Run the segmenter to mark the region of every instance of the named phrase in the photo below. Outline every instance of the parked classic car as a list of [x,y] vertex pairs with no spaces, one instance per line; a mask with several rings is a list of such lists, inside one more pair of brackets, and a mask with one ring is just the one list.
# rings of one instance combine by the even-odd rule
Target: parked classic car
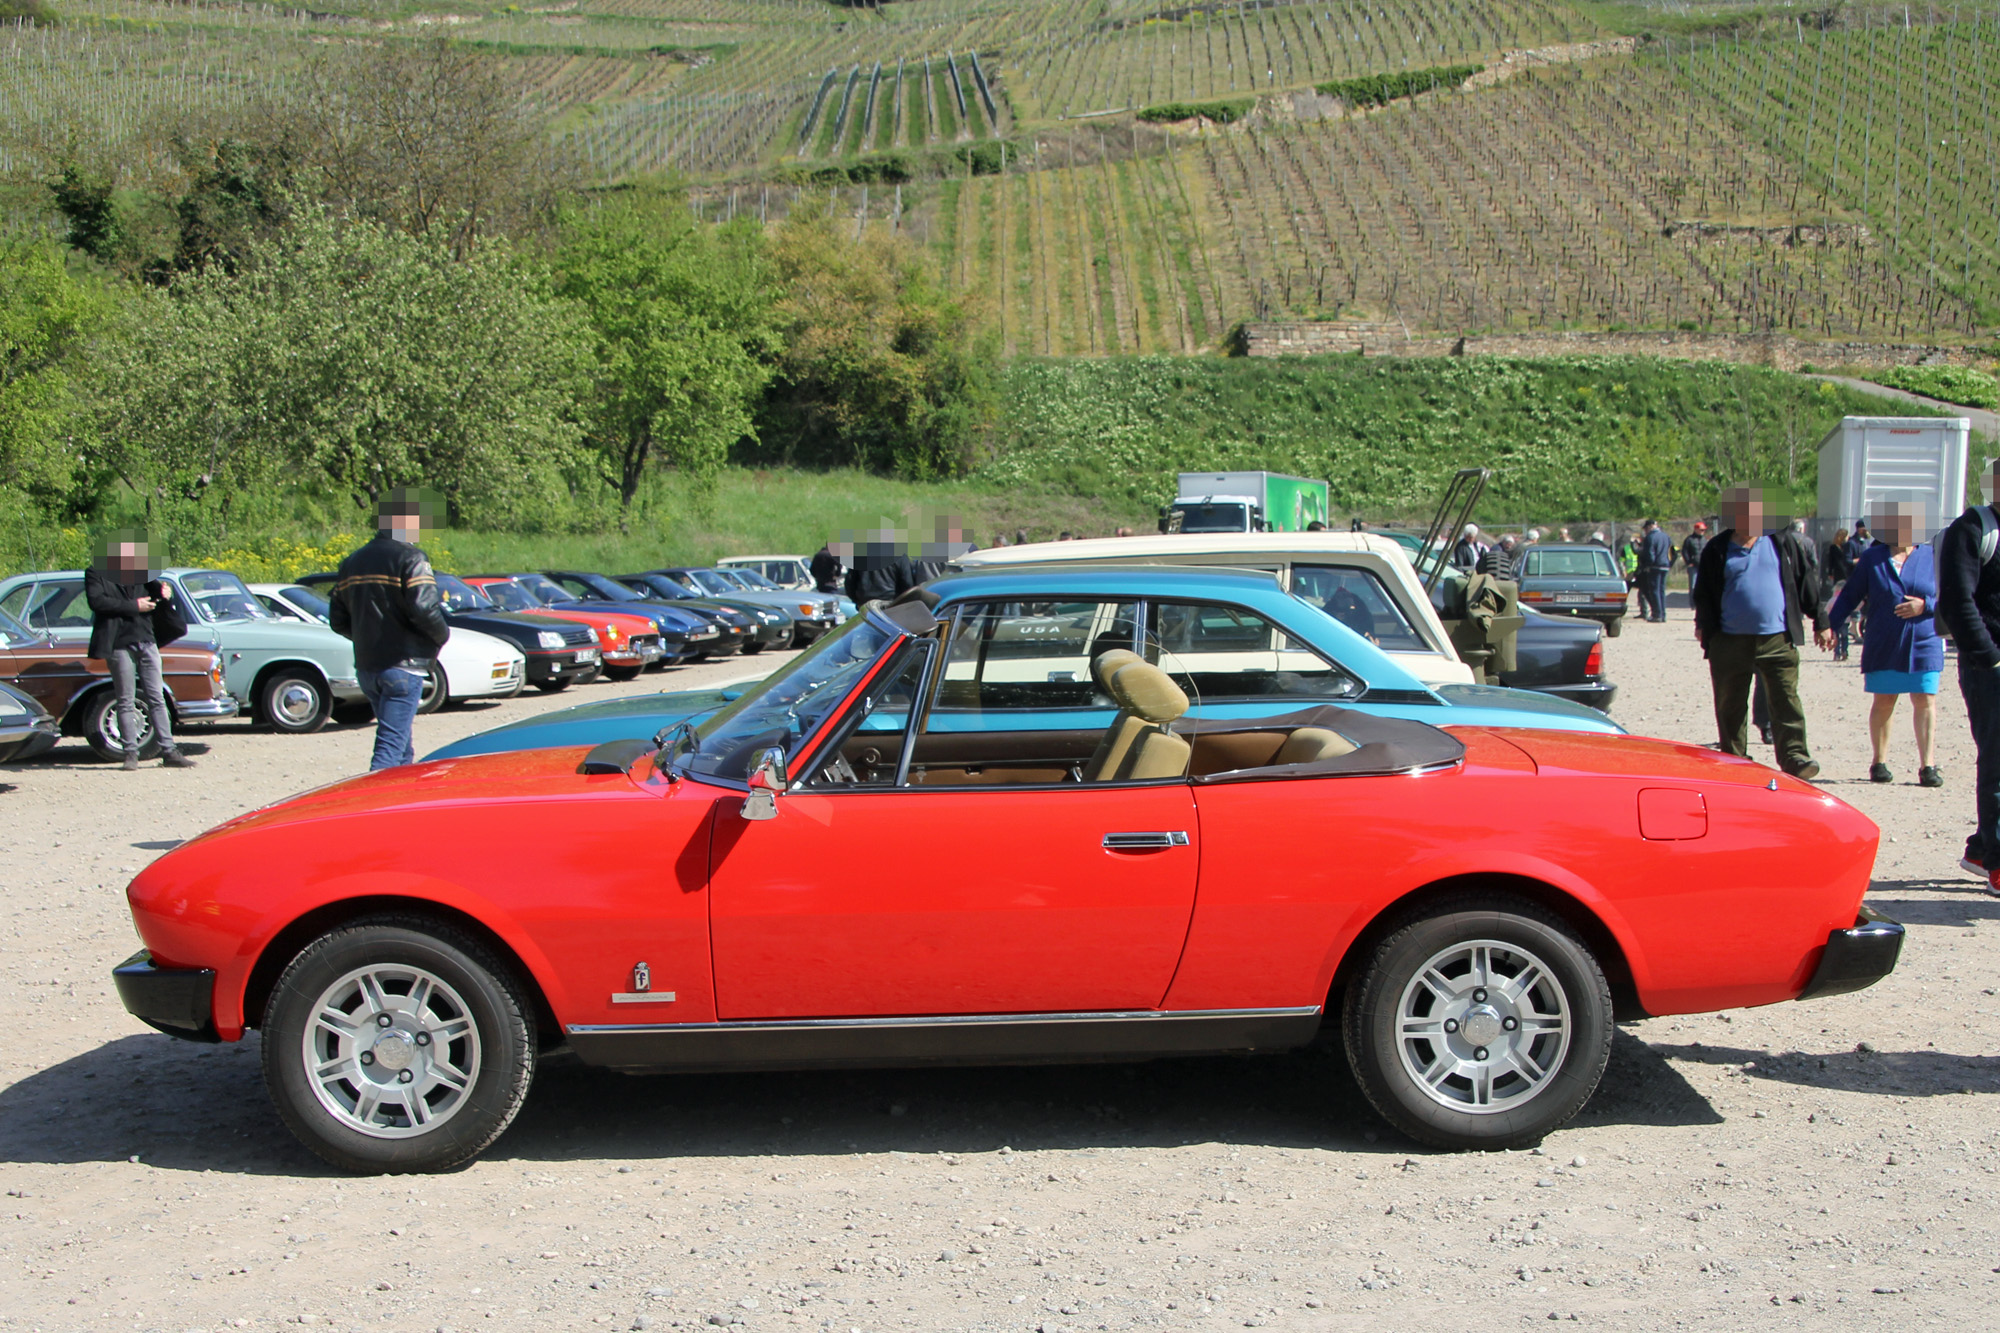
[[60,733],[57,721],[34,696],[0,680],[0,764],[32,758],[53,748],[58,741]]
[[[310,733],[322,728],[336,703],[362,701],[350,643],[325,627],[277,620],[235,574],[221,570],[174,568],[157,575],[172,586],[190,625],[186,644],[208,643],[221,655],[227,692],[260,723],[283,732]],[[0,608],[31,629],[48,630],[65,642],[87,642],[92,618],[84,595],[82,570],[19,575],[0,581]]]
[[[1428,598],[1408,551],[1421,540],[1374,533],[1246,533],[1237,532],[1036,543],[968,552],[953,563],[965,569],[1005,566],[1136,563],[1264,569],[1277,574],[1289,589],[1372,640],[1402,666],[1430,686],[1473,681],[1473,672],[1462,662],[1442,618],[1446,607],[1464,607],[1464,575],[1450,570]],[[1593,629],[1523,609],[1524,622],[1514,636],[1515,664],[1499,673],[1501,685],[1543,692],[1608,711],[1617,687],[1602,678],[1603,654]]]
[[[340,1168],[366,1172],[446,1169],[478,1154],[506,1130],[546,1052],[625,1071],[995,1061],[1015,1063],[1300,1048],[1337,1022],[1356,1078],[1378,1112],[1412,1138],[1452,1148],[1534,1144],[1587,1102],[1607,1063],[1615,1018],[1734,1008],[1859,989],[1894,968],[1902,928],[1861,908],[1879,836],[1873,823],[1826,792],[1751,761],[1684,744],[1578,731],[1433,726],[1326,703],[1342,672],[1298,643],[1324,617],[1288,596],[1261,647],[1243,627],[1244,575],[1148,572],[1092,607],[1035,601],[1031,575],[970,575],[942,617],[918,598],[860,616],[707,719],[648,740],[420,763],[334,784],[232,820],[152,862],[127,889],[144,948],[114,972],[126,1008],[173,1035],[230,1042],[260,1028],[270,1093],[300,1141]],[[1233,705],[1188,722],[1194,697]]]
[[685,602],[704,609],[715,608],[731,618],[732,625],[740,618],[745,638],[741,650],[746,655],[752,655],[767,648],[784,649],[792,646],[797,638],[797,617],[782,607],[722,597],[711,598],[691,591],[674,580],[659,574],[629,574],[616,577],[616,582],[642,595],[669,602]]
[[808,557],[792,555],[755,555],[730,557],[717,561],[717,568],[737,568],[755,571],[780,590],[812,591],[814,587]]
[[[507,698],[520,694],[525,684],[525,654],[511,642],[459,625],[451,625],[451,634],[427,673],[418,711],[427,715],[448,703],[477,698]],[[329,604],[319,592],[300,584],[254,583],[248,586],[274,615],[325,625],[329,620]]]
[[743,598],[784,610],[795,618],[798,644],[810,643],[854,613],[853,604],[843,597],[811,591],[795,592],[778,589],[749,588],[716,570],[696,567],[665,567],[641,572],[666,577],[700,596]]
[[687,648],[684,640],[665,641],[656,621],[650,616],[611,611],[567,597],[559,606],[544,601],[515,578],[507,576],[474,576],[464,580],[502,609],[524,615],[566,620],[588,625],[599,646],[604,674],[615,680],[631,680],[652,664],[680,660]]
[[[4,612],[0,612],[0,678],[34,696],[57,720],[61,733],[81,736],[96,754],[107,760],[120,760],[124,746],[116,708],[116,695],[106,662],[86,657],[87,640],[27,629]],[[239,702],[225,689],[221,656],[204,640],[192,637],[160,649],[164,689],[173,722],[209,721],[236,716]],[[150,716],[141,708],[138,717],[137,753],[148,759],[159,752]]]
[[1518,579],[1522,604],[1547,613],[1585,618],[1603,623],[1607,635],[1617,637],[1629,605],[1629,591],[1610,550],[1591,544],[1544,544],[1529,547],[1521,559]]
[[[517,614],[501,611],[483,593],[454,576],[437,571],[435,577],[447,619],[454,632],[463,628],[490,635],[513,645],[526,657],[526,681],[545,693],[559,692],[577,681],[594,679],[602,669],[596,633],[589,626],[573,620],[557,620],[544,614]],[[320,572],[302,576],[298,582],[324,598],[338,579],[333,572]]]
[[622,606],[635,611],[665,610],[686,617],[686,624],[712,626],[718,634],[690,646],[692,657],[697,660],[731,655],[748,650],[750,642],[762,623],[735,607],[726,608],[715,600],[663,597],[650,588],[639,588],[601,574],[568,570],[545,570],[541,577],[572,597],[602,605]]

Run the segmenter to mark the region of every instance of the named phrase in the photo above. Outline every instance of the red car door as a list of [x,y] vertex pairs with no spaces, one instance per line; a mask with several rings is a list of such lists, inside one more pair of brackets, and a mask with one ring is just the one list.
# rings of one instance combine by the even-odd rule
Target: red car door
[[1147,786],[1068,786],[1041,790],[888,788],[786,793],[773,820],[743,820],[735,800],[716,802],[710,917],[720,1019],[1125,1011],[1154,1009],[1162,1002],[1177,965],[1193,908],[1199,840],[1191,791],[1179,783]]

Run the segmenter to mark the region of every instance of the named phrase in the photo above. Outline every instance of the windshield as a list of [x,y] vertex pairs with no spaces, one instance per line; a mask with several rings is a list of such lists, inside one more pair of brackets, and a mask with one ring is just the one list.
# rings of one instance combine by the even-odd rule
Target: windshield
[[20,646],[35,642],[37,638],[4,611],[0,611],[0,647]]
[[1246,532],[1249,528],[1246,505],[1242,504],[1206,504],[1194,503],[1176,506],[1181,516],[1180,532],[1188,533]]
[[690,574],[698,586],[707,592],[725,594],[741,591],[743,587],[714,570],[692,570]]
[[626,582],[641,584],[658,600],[685,600],[694,596],[672,580],[662,575],[648,574],[645,575],[626,576]]
[[299,585],[291,585],[282,590],[282,600],[297,612],[311,617],[326,624],[330,617],[330,607],[328,602],[310,589]]
[[782,591],[778,586],[758,571],[744,568],[737,568],[727,571],[735,576],[741,582],[754,589]]
[[582,600],[544,576],[533,573],[522,573],[511,576],[512,580],[527,591],[531,597],[546,605],[560,604]]
[[680,765],[689,772],[742,781],[762,749],[776,746],[789,754],[846,698],[871,665],[900,634],[867,617],[857,617],[695,728],[699,748],[683,757]]
[[534,611],[543,609],[542,605],[517,583],[510,581],[500,581],[479,586],[493,605],[503,610],[514,611]]
[[181,576],[178,581],[182,591],[193,605],[199,618],[210,622],[265,621],[276,619],[235,574],[221,571],[202,571]]
[[436,572],[435,576],[442,600],[448,611],[470,611],[495,609],[493,603],[478,589],[451,575]]
[[614,580],[597,575],[572,575],[569,579],[588,593],[606,600],[621,602],[629,602],[646,600],[642,595]]

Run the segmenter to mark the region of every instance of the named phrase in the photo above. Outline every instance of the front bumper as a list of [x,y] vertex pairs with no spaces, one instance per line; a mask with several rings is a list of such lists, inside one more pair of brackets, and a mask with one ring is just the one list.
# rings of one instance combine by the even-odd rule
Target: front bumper
[[187,701],[178,699],[172,700],[175,718],[189,720],[233,717],[239,713],[241,705],[233,695],[223,693],[208,699]]
[[1853,928],[1830,931],[1822,958],[1810,982],[1797,998],[1801,1000],[1843,994],[1864,989],[1890,974],[1896,966],[1905,935],[1904,926],[1862,905]]
[[218,1042],[212,1007],[215,973],[213,969],[162,968],[153,964],[149,951],[142,949],[113,970],[114,981],[122,1003],[131,1014],[167,1035],[195,1041]]

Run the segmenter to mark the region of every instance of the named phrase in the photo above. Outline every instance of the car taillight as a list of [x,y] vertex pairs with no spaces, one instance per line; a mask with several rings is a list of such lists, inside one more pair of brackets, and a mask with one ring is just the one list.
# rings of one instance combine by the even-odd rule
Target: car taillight
[[1584,665],[1584,676],[1589,677],[1596,677],[1601,675],[1603,666],[1604,642],[1601,635],[1591,646]]
[[1543,602],[1552,600],[1553,594],[1539,591],[1530,591],[1519,594],[1518,600],[1525,602]]

